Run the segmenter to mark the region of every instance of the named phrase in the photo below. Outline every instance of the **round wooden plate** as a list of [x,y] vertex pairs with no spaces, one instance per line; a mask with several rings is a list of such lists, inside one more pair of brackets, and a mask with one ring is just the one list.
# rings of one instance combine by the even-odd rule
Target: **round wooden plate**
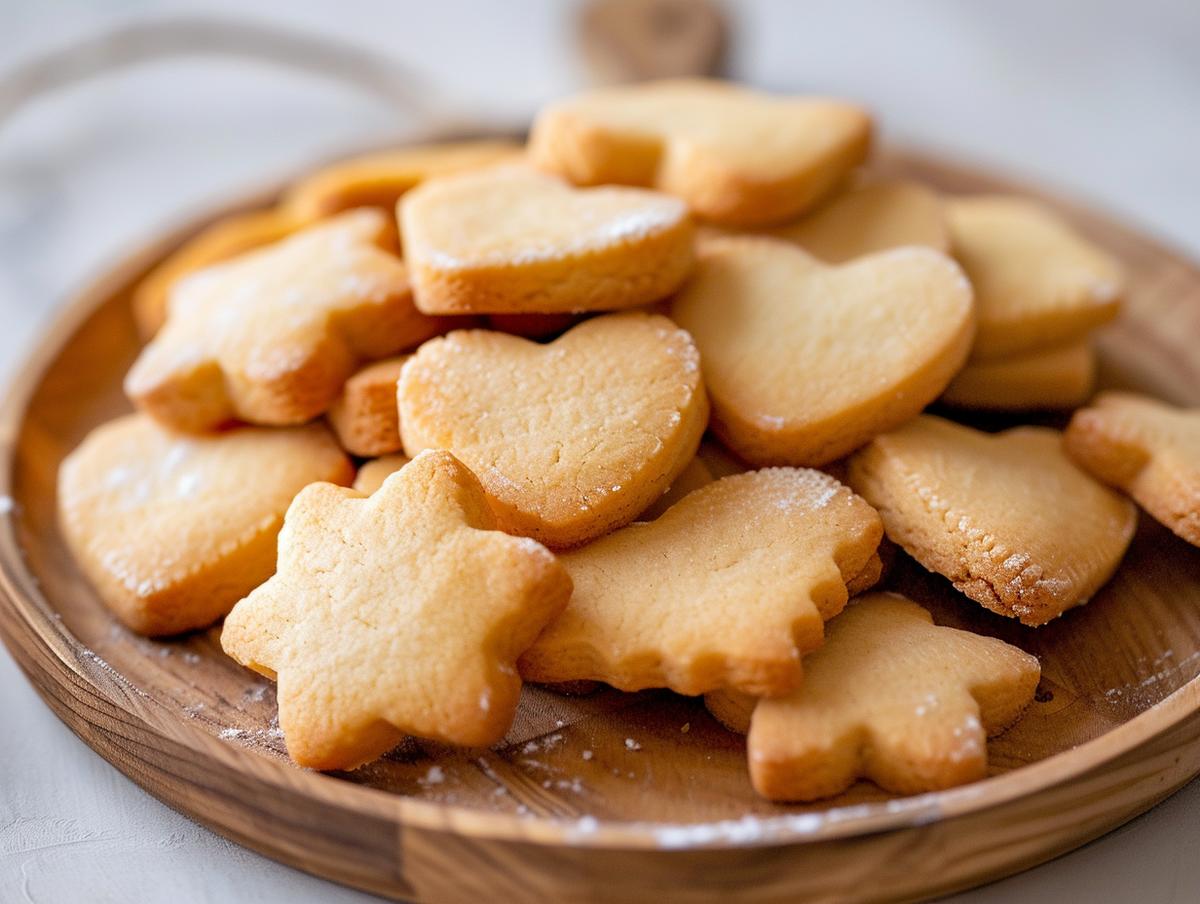
[[[697,701],[659,692],[569,697],[530,687],[506,744],[490,750],[458,752],[412,742],[353,774],[317,774],[290,765],[274,722],[274,687],[223,656],[216,629],[167,643],[130,635],[110,616],[74,567],[55,525],[55,477],[61,459],[91,428],[127,408],[120,381],[139,346],[128,307],[129,288],[145,270],[192,230],[169,237],[97,283],[68,308],[24,369],[1,417],[0,634],[47,704],[87,743],[154,796],[234,841],[307,871],[380,894],[419,901],[516,900],[704,901],[735,895],[740,901],[901,899],[944,893],[1029,867],[1080,845],[1154,805],[1200,769],[1200,554],[1145,516],[1119,575],[1089,604],[1038,630],[989,614],[902,556],[887,583],[931,607],[938,621],[1001,637],[1039,655],[1045,672],[1035,705],[1014,728],[990,744],[990,778],[953,791],[894,800],[866,783],[816,806],[777,806],[756,798],[747,779],[742,739],[717,726]],[[1132,287],[1126,312],[1100,339],[1103,385],[1137,388],[1180,404],[1200,405],[1200,271],[1161,245],[1092,212],[1051,200],[1086,233],[1121,256]],[[915,155],[885,155],[879,166],[954,191],[1021,190],[1010,183]]]

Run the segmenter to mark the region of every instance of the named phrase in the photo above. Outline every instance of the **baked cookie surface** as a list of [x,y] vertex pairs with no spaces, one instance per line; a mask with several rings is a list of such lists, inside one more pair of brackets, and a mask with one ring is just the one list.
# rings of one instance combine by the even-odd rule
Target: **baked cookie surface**
[[203,437],[171,433],[143,414],[123,416],[94,430],[63,462],[58,478],[59,521],[77,562],[115,614],[133,630],[146,635],[167,635],[205,627],[226,613],[238,599],[270,576],[275,566],[275,542],[289,504],[301,489],[315,480],[349,484],[354,468],[323,425],[284,429],[243,428]]
[[546,682],[598,680],[627,691],[662,686],[689,695],[728,686],[755,694],[783,694],[801,683],[800,656],[822,644],[824,622],[842,609],[848,597],[846,583],[868,567],[883,532],[876,513],[849,489],[822,472],[800,469],[768,469],[727,477],[692,492],[655,521],[636,523],[560,557],[576,588],[568,606],[520,659],[520,671],[527,680]]
[[1145,396],[1123,392],[1104,392],[1091,402],[1090,406],[1075,413],[1064,435],[1064,447],[1072,459],[1096,478],[1127,493],[1152,516],[1188,542],[1200,547],[1200,409],[1181,409]]
[[1096,355],[1090,343],[1085,341],[1066,346],[992,361],[969,362],[955,377],[947,387],[941,398],[943,402],[959,408],[1004,411],[1049,410],[1075,407],[1083,403],[1091,393],[1095,378]]
[[685,205],[669,195],[627,187],[576,188],[559,179],[524,167],[500,167],[429,181],[403,198],[400,208],[405,258],[411,273],[418,307],[430,314],[541,314],[630,308],[654,302],[676,290],[692,268],[694,230]]
[[[839,794],[859,778],[866,778],[895,794],[916,794],[949,788],[986,777],[987,739],[1012,725],[1033,699],[1041,674],[1038,659],[1000,640],[934,624],[925,608],[898,595],[878,593],[860,597],[827,625],[828,639],[823,647],[805,658],[805,684],[788,696],[758,701],[751,709],[747,742],[750,773],[755,790],[768,799],[807,801]],[[708,706],[733,725],[745,724],[746,700],[715,693]]]
[[408,734],[459,745],[484,746],[500,740],[512,722],[521,686],[513,663],[546,623],[560,612],[571,592],[571,581],[551,553],[535,542],[498,532],[478,480],[448,452],[430,451],[413,460],[370,496],[324,483],[312,484],[294,500],[280,538],[277,574],[236,605],[225,621],[221,640],[224,651],[243,664],[278,681],[279,720],[290,756],[298,764],[318,769],[350,769],[379,757]]
[[384,214],[365,208],[342,215],[302,231],[281,242],[190,276],[173,291],[167,323],[143,350],[125,379],[125,392],[141,409],[178,430],[207,431],[233,419],[269,425],[286,425],[304,422],[326,410],[360,362],[392,355],[436,333],[442,323],[415,310],[404,266],[397,257],[381,248],[389,228]]
[[693,457],[709,416],[696,348],[687,333],[662,316],[631,312],[588,319],[545,346],[495,331],[460,330],[424,344],[403,369],[399,386],[399,406],[405,450],[411,456],[426,448],[447,448],[478,475],[495,507],[502,528],[559,547],[577,545],[633,520],[664,492]]
[[1032,626],[1042,625],[1074,606],[1084,604],[1113,575],[1137,527],[1134,506],[1075,466],[1062,451],[1060,433],[1046,428],[1022,427],[990,435],[927,414],[898,429],[878,438],[851,458],[847,482],[880,512],[888,536],[928,569],[947,577],[959,590],[986,608]]
[[530,134],[529,153],[535,164],[581,185],[609,183],[654,187],[685,199],[697,216],[721,225],[754,226],[777,224],[795,217],[830,193],[867,156],[871,135],[871,119],[863,109],[845,102],[816,98],[777,98],[724,83],[700,80],[675,80],[597,90],[551,104],[538,113]]
[[410,356],[402,355],[371,363],[360,369],[347,380],[340,394],[331,405],[326,416],[343,447],[354,455],[372,457],[396,452],[402,448],[399,426],[397,399],[397,387],[401,369]]
[[976,294],[978,330],[971,358],[982,362],[1073,344],[1117,315],[1123,291],[1123,274],[1114,259],[1076,233],[1050,209],[1036,202],[1020,198],[987,195],[945,198],[953,251],[970,279]]
[[788,243],[766,238],[730,237],[707,240],[701,245],[696,272],[673,302],[672,317],[695,338],[713,408],[713,430],[738,456],[755,465],[819,466],[843,456],[878,434],[911,419],[942,391],[967,358],[974,330],[971,290],[956,263],[931,249],[905,248],[883,252],[832,268]]

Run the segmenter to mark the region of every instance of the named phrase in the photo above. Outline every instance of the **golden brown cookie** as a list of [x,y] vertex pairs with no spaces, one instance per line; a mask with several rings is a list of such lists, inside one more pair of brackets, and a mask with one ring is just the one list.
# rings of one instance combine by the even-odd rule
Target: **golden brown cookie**
[[872,124],[866,111],[848,103],[819,98],[773,97],[718,81],[675,80],[597,90],[548,105],[537,115],[531,131],[529,153],[535,165],[582,185],[613,183],[652,187],[682,197],[699,217],[725,226],[758,226],[782,223],[797,216],[829,194],[868,154]]
[[278,681],[279,723],[293,761],[317,769],[351,769],[379,757],[408,734],[458,745],[481,746],[499,742],[512,722],[522,684],[513,665],[544,625],[560,612],[571,592],[570,579],[551,553],[532,540],[499,533],[478,480],[448,452],[430,450],[394,474],[370,497],[325,483],[311,485],[292,502],[280,538],[277,574],[235,606],[223,625],[222,646],[236,661]]
[[547,682],[598,680],[627,691],[663,686],[688,695],[728,687],[759,695],[787,693],[801,682],[801,656],[822,644],[824,621],[839,613],[847,600],[846,583],[868,566],[883,532],[877,514],[849,489],[821,472],[802,469],[767,469],[724,478],[691,493],[655,521],[635,523],[560,558],[576,587],[569,605],[519,660],[520,673],[528,680]]
[[812,213],[794,222],[771,230],[770,235],[798,244],[809,253],[827,263],[841,263],[870,254],[904,246],[922,246],[944,253],[950,252],[949,232],[941,200],[934,191],[914,181],[881,180],[864,180],[836,195]]
[[[805,683],[789,696],[762,700],[752,707],[747,744],[751,779],[758,793],[772,800],[809,801],[842,793],[858,778],[866,778],[895,794],[914,794],[944,789],[984,778],[987,773],[987,739],[1010,727],[1032,701],[1040,678],[1038,659],[1000,640],[934,624],[926,609],[898,595],[878,593],[859,598],[828,625],[826,645],[805,658]],[[744,725],[747,701],[716,693],[705,700],[722,721]]]
[[372,457],[394,452],[402,448],[400,435],[397,402],[397,387],[401,368],[410,356],[402,355],[372,363],[362,368],[347,380],[340,394],[327,411],[327,417],[343,447],[353,454],[364,457]]
[[404,197],[400,205],[405,257],[411,272],[418,307],[427,314],[498,313],[554,313],[631,308],[655,301],[676,290],[692,267],[694,230],[685,205],[671,196],[625,187],[575,188],[559,179],[523,166],[493,168],[429,181]]
[[696,272],[673,302],[672,316],[696,341],[713,407],[713,431],[742,458],[755,465],[822,465],[846,454],[876,435],[908,420],[939,395],[966,359],[974,331],[970,286],[953,260],[931,249],[905,248],[879,253],[833,268],[790,244],[768,238],[732,237],[708,240],[701,246]]
[[370,495],[380,488],[387,478],[410,461],[407,456],[398,453],[381,456],[363,463],[359,469],[353,483],[353,489],[365,495]]
[[186,241],[142,278],[132,293],[132,307],[135,321],[142,336],[151,337],[160,329],[166,318],[170,292],[182,278],[196,271],[284,238],[305,224],[289,214],[272,208],[237,214],[218,221]]
[[950,383],[942,396],[942,401],[958,408],[1005,411],[1046,410],[1076,407],[1084,402],[1091,393],[1095,375],[1096,356],[1089,342],[1084,341],[1072,345],[991,361],[968,363]]
[[420,342],[440,329],[440,322],[419,313],[413,306],[405,269],[399,259],[379,247],[388,232],[387,218],[379,211],[364,209],[345,214],[302,231],[281,242],[189,276],[173,293],[167,324],[144,349],[124,381],[126,393],[138,406],[165,424],[188,431],[208,430],[232,419],[272,425],[303,423],[326,410],[360,362],[387,356]]
[[1076,412],[1064,436],[1065,449],[1074,461],[1098,479],[1127,492],[1147,512],[1186,541],[1200,547],[1200,409],[1181,409],[1135,393],[1105,392],[1093,400],[1090,407]]
[[631,521],[662,495],[694,455],[708,418],[708,405],[700,375],[698,353],[688,334],[664,317],[631,312],[588,319],[547,345],[492,331],[465,330],[425,343],[405,366],[400,379],[399,404],[405,450],[411,456],[426,448],[445,448],[456,454],[478,476],[494,505],[502,528],[559,547],[577,545]]
[[1062,451],[1060,433],[1044,428],[1024,427],[989,435],[936,417],[924,416],[875,440],[851,459],[848,483],[880,512],[888,536],[928,569],[946,576],[963,593],[990,610],[1033,626],[1044,624],[1071,607],[1085,603],[1113,574],[1132,537],[1137,520],[1133,505],[1074,466]]
[[996,360],[1075,343],[1117,315],[1124,286],[1120,267],[1110,256],[1077,234],[1051,210],[1031,200],[1002,196],[949,197],[945,202],[954,252],[975,288],[978,330],[972,356],[976,361]]
[[321,219],[356,207],[377,207],[391,211],[401,196],[427,179],[520,159],[524,149],[511,142],[496,140],[476,140],[404,147],[354,157],[331,164],[298,181],[285,195],[281,207],[295,217],[305,220]]
[[59,523],[78,564],[114,613],[134,631],[149,635],[168,635],[207,626],[225,614],[239,598],[270,576],[275,566],[275,541],[291,498],[312,481],[350,482],[354,468],[322,425],[279,430],[243,428],[205,437],[174,434],[143,415],[127,415],[97,428],[64,460],[58,476]]

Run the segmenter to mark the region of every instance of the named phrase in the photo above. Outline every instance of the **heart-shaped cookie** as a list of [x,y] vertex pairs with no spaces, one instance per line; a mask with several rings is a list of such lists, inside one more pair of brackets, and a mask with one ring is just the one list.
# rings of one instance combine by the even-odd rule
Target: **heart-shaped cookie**
[[766,238],[728,237],[703,242],[694,275],[673,303],[672,318],[691,333],[700,349],[705,380],[713,404],[715,433],[751,464],[821,465],[847,454],[874,436],[908,420],[939,395],[967,357],[973,334],[972,295],[962,272],[951,259],[928,248],[901,248],[872,255],[838,267],[827,266],[789,243]]
[[427,448],[448,449],[476,473],[493,503],[503,529],[561,548],[581,543],[631,521],[663,493],[695,453],[709,413],[700,373],[698,353],[688,334],[662,316],[631,312],[586,320],[546,346],[490,330],[464,330],[427,343],[406,363],[399,382],[399,407],[406,453],[412,456]]
[[639,189],[617,188],[576,189],[559,179],[521,166],[501,166],[429,181],[403,197],[399,208],[405,253],[418,308],[427,313],[543,313],[621,309],[650,303],[672,293],[689,273],[693,260],[693,227],[685,205],[673,197]]
[[1128,547],[1137,522],[1133,504],[1089,477],[1065,456],[1059,432],[1043,428],[1023,427],[992,435],[931,416],[924,416],[875,440],[851,459],[848,475],[850,485],[880,511],[887,535],[929,570],[945,575],[961,592],[990,610],[1034,626],[1044,624],[1068,609],[1086,602],[1112,575]]
[[755,226],[783,222],[802,213],[834,189],[867,154],[872,124],[866,111],[847,103],[819,98],[788,97],[776,98],[724,83],[700,80],[671,80],[595,91],[549,105],[538,114],[530,135],[530,156],[539,167],[564,176],[577,184],[616,183],[656,187],[685,199],[699,217],[722,225]]

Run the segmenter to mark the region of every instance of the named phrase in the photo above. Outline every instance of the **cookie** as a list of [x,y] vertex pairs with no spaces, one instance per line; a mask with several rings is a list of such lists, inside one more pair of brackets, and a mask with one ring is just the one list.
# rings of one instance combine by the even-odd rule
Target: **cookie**
[[[1038,659],[1000,640],[933,624],[930,614],[914,602],[893,594],[874,593],[857,599],[829,624],[827,644],[804,659],[805,683],[789,696],[760,700],[753,708],[747,741],[750,776],[757,793],[771,800],[810,801],[839,794],[860,778],[870,779],[886,791],[905,795],[936,791],[983,779],[987,773],[987,738],[1000,733],[1017,721],[1033,699],[1041,675]],[[742,719],[745,701],[709,701],[709,706],[733,721]]]
[[298,764],[321,770],[354,768],[380,756],[408,735],[464,746],[486,746],[500,741],[513,721],[521,685],[513,664],[542,628],[561,611],[571,593],[570,579],[551,553],[534,541],[499,533],[476,478],[448,452],[430,450],[394,474],[370,497],[325,483],[310,485],[294,500],[279,538],[278,570],[273,577],[238,603],[225,621],[221,639],[224,650],[237,661],[277,681],[279,721],[290,757]]
[[125,380],[125,392],[138,406],[169,426],[192,431],[211,429],[233,419],[268,425],[300,424],[326,411],[361,361],[382,358],[416,344],[436,332],[441,324],[414,309],[403,263],[379,246],[389,232],[387,218],[379,211],[362,208],[304,230],[279,243],[194,274],[174,290],[167,323],[141,353]]
[[822,644],[824,622],[841,611],[848,598],[846,583],[868,566],[883,532],[876,512],[847,488],[822,472],[803,469],[768,469],[727,477],[692,492],[655,521],[634,523],[584,547],[559,556],[576,588],[566,609],[518,661],[525,679],[546,682],[598,680],[627,691],[663,686],[691,696],[723,687],[759,695],[776,695],[792,690],[801,683],[801,656]]
[[327,418],[343,447],[353,454],[364,457],[372,457],[394,452],[402,449],[397,406],[397,386],[401,369],[409,355],[403,355],[372,363],[362,368],[347,380],[340,394],[327,411]]
[[688,494],[714,481],[716,478],[698,454],[685,467],[672,482],[667,491],[639,516],[638,521],[654,521]]
[[905,246],[922,246],[944,253],[950,252],[949,232],[941,200],[934,191],[918,183],[901,180],[861,181],[834,197],[806,217],[770,231],[770,235],[798,244],[809,253],[827,263],[842,263],[869,254]]
[[327,166],[300,180],[286,192],[281,207],[295,217],[306,220],[321,219],[356,207],[377,207],[391,211],[401,196],[427,179],[519,159],[523,156],[523,148],[511,142],[496,140],[477,140],[405,147],[353,157]]
[[134,631],[148,635],[168,635],[205,627],[225,614],[237,600],[271,575],[275,566],[275,542],[289,503],[301,489],[313,481],[350,482],[354,468],[322,424],[288,429],[243,428],[203,437],[174,434],[144,415],[123,416],[94,430],[63,462],[58,477],[59,524],[78,564],[111,610]]
[[840,266],[829,266],[788,243],[766,238],[731,237],[702,243],[695,273],[673,302],[672,317],[693,336],[700,351],[705,380],[713,406],[713,432],[751,465],[822,465],[848,453],[878,434],[911,419],[940,394],[966,359],[974,332],[971,290],[956,263],[931,249],[905,248],[874,254]]
[[974,360],[989,361],[1077,343],[1091,331],[1117,316],[1124,283],[1119,266],[1111,257],[1076,233],[1051,210],[1033,201],[1005,196],[976,196],[945,199],[953,251],[972,282],[976,295],[978,330],[972,356]]
[[1090,407],[1076,412],[1064,436],[1065,450],[1074,461],[1098,479],[1129,494],[1146,511],[1186,541],[1200,547],[1200,409],[1181,409],[1135,393],[1105,392],[1094,399]]
[[495,507],[501,528],[560,548],[579,544],[630,522],[663,494],[694,455],[709,416],[696,348],[688,334],[662,316],[630,312],[589,319],[546,345],[482,329],[458,331],[424,344],[403,368],[399,386],[399,408],[405,451],[411,456],[428,447],[453,451],[480,479]]
[[944,403],[960,408],[1005,411],[1046,410],[1076,407],[1086,401],[1092,390],[1096,367],[1095,354],[1089,342],[1083,341],[1072,345],[1008,358],[968,363],[950,383],[941,397]]
[[353,489],[365,495],[370,495],[380,488],[387,478],[410,461],[408,457],[402,454],[397,453],[382,456],[363,463],[359,469],[353,483]]
[[284,238],[304,224],[289,214],[275,209],[266,209],[247,212],[225,218],[202,230],[184,243],[144,276],[133,291],[131,300],[134,318],[140,334],[146,337],[154,336],[166,319],[169,294],[182,278],[196,271]]
[[879,437],[850,460],[848,483],[880,512],[888,536],[928,569],[947,577],[956,588],[989,610],[1032,626],[1043,625],[1071,607],[1083,604],[1111,577],[1128,546],[1137,522],[1133,505],[1074,466],[1062,451],[1060,433],[1046,428],[1022,427],[991,435],[935,417],[923,416],[893,432]]
[[820,98],[774,97],[716,81],[674,80],[593,91],[546,106],[536,117],[530,136],[529,153],[535,165],[582,185],[613,183],[651,187],[682,197],[697,216],[723,226],[759,226],[783,223],[798,216],[831,193],[868,154],[872,121],[863,109],[847,103]]
[[495,168],[429,181],[405,196],[399,205],[405,257],[410,269],[418,308],[429,314],[496,313],[552,313],[622,309],[646,304],[671,294],[682,282],[692,267],[694,229],[685,205],[675,198],[641,189],[614,187],[577,189],[557,178],[521,166]]

